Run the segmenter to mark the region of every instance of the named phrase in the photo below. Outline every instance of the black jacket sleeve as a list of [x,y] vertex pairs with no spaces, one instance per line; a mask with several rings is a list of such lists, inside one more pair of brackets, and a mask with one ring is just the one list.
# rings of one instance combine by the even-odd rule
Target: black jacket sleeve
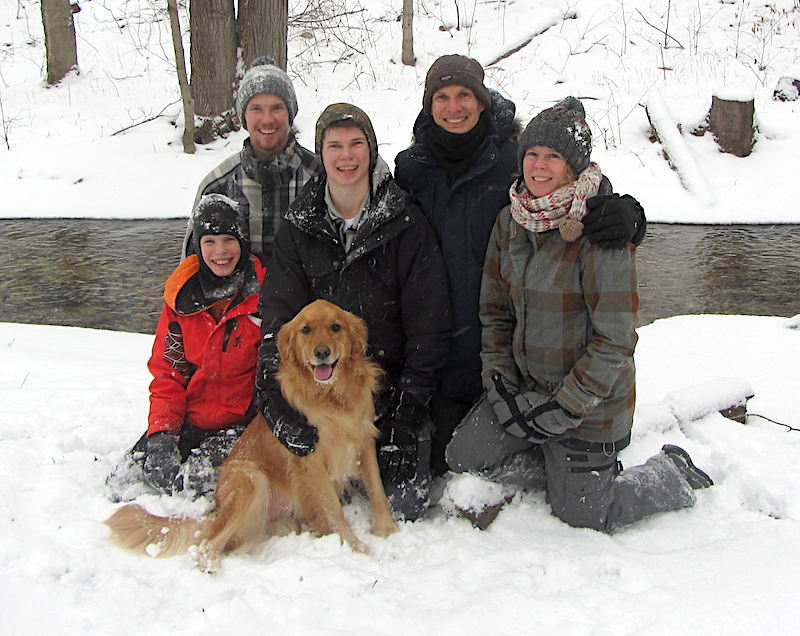
[[401,301],[403,326],[406,338],[405,349],[405,363],[401,374],[398,388],[400,394],[409,393],[421,404],[427,404],[439,380],[440,372],[448,356],[452,331],[452,315],[449,296],[447,275],[440,246],[428,222],[416,206],[407,206],[406,213],[411,215],[415,222],[400,238],[401,244],[398,253],[398,268],[401,280]]

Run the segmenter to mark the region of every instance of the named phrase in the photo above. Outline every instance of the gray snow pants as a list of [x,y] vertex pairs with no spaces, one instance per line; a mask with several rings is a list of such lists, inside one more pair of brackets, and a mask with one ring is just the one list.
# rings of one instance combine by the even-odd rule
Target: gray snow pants
[[[508,434],[498,423],[493,408],[484,396],[467,415],[455,432],[446,452],[447,465],[456,473],[468,472],[509,483],[533,483],[530,467],[536,465],[535,455],[541,452],[547,499],[555,516],[571,526],[588,528],[611,533],[656,513],[693,506],[696,500],[693,490],[669,457],[660,452],[641,465],[622,471],[616,456],[627,443],[627,439],[614,443],[591,443],[572,438],[566,438],[537,445]],[[529,473],[515,480],[513,473],[517,466],[526,466]]]

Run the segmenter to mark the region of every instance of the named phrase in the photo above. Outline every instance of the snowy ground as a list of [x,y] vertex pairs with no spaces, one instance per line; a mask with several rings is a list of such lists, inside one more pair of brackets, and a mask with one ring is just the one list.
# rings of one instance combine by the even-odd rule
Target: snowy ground
[[[540,492],[518,495],[485,533],[473,528],[466,520],[446,517],[439,506],[385,541],[368,534],[365,504],[358,500],[345,509],[357,532],[372,547],[372,557],[353,553],[335,537],[316,539],[306,534],[272,539],[250,554],[229,556],[216,576],[200,573],[188,556],[162,560],[131,556],[109,545],[104,521],[115,508],[104,496],[103,479],[125,449],[142,433],[146,419],[150,336],[69,328],[0,323],[2,414],[0,444],[0,631],[4,634],[193,634],[214,632],[229,634],[565,634],[600,636],[698,634],[709,636],[796,633],[800,612],[795,596],[800,554],[800,433],[752,416],[744,426],[715,413],[679,426],[672,412],[701,412],[729,388],[748,384],[755,393],[748,410],[799,428],[795,362],[800,354],[800,319],[728,316],[688,316],[660,320],[641,329],[637,358],[639,397],[632,444],[621,457],[628,466],[639,463],[668,443],[683,445],[717,485],[699,493],[696,508],[657,516],[614,536],[568,527],[551,516]],[[143,502],[155,510],[196,512],[204,506],[150,499]],[[712,389],[691,390],[709,382]]]

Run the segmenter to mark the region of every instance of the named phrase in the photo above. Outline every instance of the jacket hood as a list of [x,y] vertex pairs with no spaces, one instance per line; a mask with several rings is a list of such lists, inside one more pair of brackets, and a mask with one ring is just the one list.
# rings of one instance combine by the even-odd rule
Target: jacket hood
[[[379,225],[383,220],[392,216],[403,209],[407,196],[394,182],[389,166],[379,154],[371,174],[370,185],[370,201],[364,225],[372,227]],[[310,187],[306,187],[303,192],[290,207],[285,218],[296,227],[306,232],[310,232],[318,225],[319,219],[325,216],[324,193],[327,176],[324,171],[312,180]]]
[[[199,284],[197,275],[200,269],[198,255],[192,254],[182,261],[166,282],[163,297],[167,305],[178,314],[189,315],[205,310],[217,301],[206,299]],[[240,290],[235,294],[236,304],[239,304],[253,294],[258,294],[265,271],[259,260],[254,257],[250,256],[250,264],[245,270],[245,279]]]

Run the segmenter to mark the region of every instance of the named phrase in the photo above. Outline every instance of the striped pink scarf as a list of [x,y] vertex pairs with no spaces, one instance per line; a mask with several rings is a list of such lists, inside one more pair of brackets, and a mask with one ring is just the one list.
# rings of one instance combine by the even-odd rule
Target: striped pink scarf
[[527,230],[535,232],[543,232],[558,228],[565,241],[575,241],[582,235],[583,225],[580,221],[587,213],[586,199],[597,194],[602,176],[599,165],[593,162],[574,181],[543,197],[535,197],[530,193],[523,180],[519,180],[519,186],[513,184],[510,189],[511,207],[511,214],[515,221]]

